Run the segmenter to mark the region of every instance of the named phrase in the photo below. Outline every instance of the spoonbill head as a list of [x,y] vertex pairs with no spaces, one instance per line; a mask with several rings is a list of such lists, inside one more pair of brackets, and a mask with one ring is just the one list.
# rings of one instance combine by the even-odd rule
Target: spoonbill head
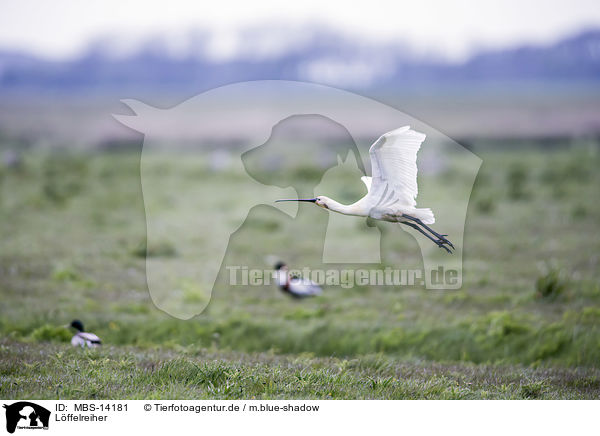
[[404,224],[415,229],[433,242],[439,247],[450,253],[454,246],[446,237],[447,235],[438,233],[428,226],[436,221],[431,208],[416,208],[416,198],[418,193],[416,160],[418,150],[427,135],[412,130],[408,125],[384,134],[371,146],[369,151],[372,171],[372,177],[365,176],[361,178],[367,189],[367,194],[355,203],[348,205],[342,204],[328,197],[320,195],[314,198],[300,199],[284,199],[276,201],[296,201],[313,203],[324,209],[346,215],[369,217],[373,219]]

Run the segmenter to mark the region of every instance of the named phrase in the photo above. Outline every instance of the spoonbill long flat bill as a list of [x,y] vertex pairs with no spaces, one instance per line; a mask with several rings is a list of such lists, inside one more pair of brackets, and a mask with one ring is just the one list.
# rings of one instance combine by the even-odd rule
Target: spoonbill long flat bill
[[369,149],[372,171],[372,176],[361,177],[368,191],[364,197],[350,205],[344,205],[326,196],[320,196],[310,199],[285,199],[276,201],[292,201],[311,202],[322,208],[345,215],[362,216],[384,221],[401,223],[415,229],[449,253],[454,247],[444,234],[437,233],[427,225],[435,223],[434,213],[428,208],[416,208],[416,197],[418,193],[416,160],[418,151],[426,135],[410,129],[409,125],[383,134]]

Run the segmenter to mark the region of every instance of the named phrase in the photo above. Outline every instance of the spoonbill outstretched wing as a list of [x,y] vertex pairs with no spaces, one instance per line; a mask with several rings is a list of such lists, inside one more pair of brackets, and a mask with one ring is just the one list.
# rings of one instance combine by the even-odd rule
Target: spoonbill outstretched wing
[[390,193],[389,197],[405,206],[416,207],[416,197],[418,193],[417,176],[417,153],[425,138],[424,134],[412,130],[407,126],[384,134],[371,146],[369,151],[372,168],[372,178],[371,185],[374,191],[383,188],[387,187]]

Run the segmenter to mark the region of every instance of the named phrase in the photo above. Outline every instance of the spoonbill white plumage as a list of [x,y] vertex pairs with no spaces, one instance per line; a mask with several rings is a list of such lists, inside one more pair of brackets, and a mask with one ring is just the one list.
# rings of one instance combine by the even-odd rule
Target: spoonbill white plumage
[[101,345],[101,341],[99,337],[95,334],[84,331],[84,327],[82,322],[78,320],[73,320],[69,326],[72,327],[78,332],[72,337],[71,342],[72,346],[75,346],[93,348]]
[[311,202],[324,209],[346,215],[362,216],[384,221],[401,223],[415,229],[432,241],[439,247],[451,254],[455,246],[445,237],[448,235],[436,233],[428,224],[433,224],[435,220],[432,210],[428,208],[416,208],[416,197],[418,193],[416,160],[418,150],[427,135],[413,130],[408,125],[384,134],[371,146],[369,151],[372,171],[372,177],[365,176],[360,178],[367,187],[367,194],[355,203],[348,205],[344,205],[326,196],[320,196],[310,199],[285,199],[276,201],[292,201]]
[[295,298],[303,298],[317,296],[322,293],[322,288],[317,284],[306,278],[292,277],[286,264],[282,262],[278,262],[275,266],[275,275],[279,288],[285,293]]

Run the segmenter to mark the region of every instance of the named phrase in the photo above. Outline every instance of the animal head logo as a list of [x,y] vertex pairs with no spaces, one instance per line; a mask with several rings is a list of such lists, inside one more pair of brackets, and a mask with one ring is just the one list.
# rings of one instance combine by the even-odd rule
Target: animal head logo
[[[250,210],[259,206],[280,211],[297,220],[299,209],[298,203],[275,203],[276,199],[323,195],[340,199],[340,189],[326,187],[327,171],[338,166],[338,156],[363,176],[372,176],[369,147],[379,135],[405,125],[427,135],[426,145],[419,153],[419,203],[432,207],[456,248],[454,255],[448,256],[410,227],[400,231],[398,225],[359,217],[329,216],[314,222],[323,228],[324,241],[313,245],[321,251],[314,256],[324,263],[360,264],[385,262],[403,268],[423,265],[425,287],[432,289],[461,288],[463,232],[470,192],[481,163],[478,157],[438,131],[392,107],[354,93],[311,83],[283,81],[254,81],[234,84],[207,91],[169,109],[158,109],[134,100],[123,100],[135,115],[114,115],[121,123],[145,134],[140,167],[147,226],[146,276],[150,294],[156,306],[174,317],[186,319],[201,313],[209,303],[217,278],[222,276],[231,236],[242,229]],[[169,167],[169,154],[153,153],[153,149],[177,146],[177,168]],[[458,272],[452,282],[434,280],[432,273],[441,269]],[[445,175],[452,173],[459,184],[446,183]],[[281,253],[281,257],[294,258],[293,253]],[[169,252],[152,247],[170,247]],[[169,186],[176,187],[177,192],[169,191]],[[361,183],[359,178],[348,183]],[[402,244],[400,252],[395,240]],[[392,237],[381,238],[382,233]]]
[[340,157],[346,157],[353,155],[356,168],[364,173],[365,169],[360,158],[360,153],[353,139],[348,130],[338,123],[326,117],[319,115],[294,115],[280,121],[272,129],[270,136],[266,142],[242,154],[241,158],[245,169],[249,176],[264,185],[285,188],[292,187],[300,195],[313,193],[316,185],[320,183],[324,175],[339,162]]
[[6,428],[9,433],[14,433],[17,428],[22,429],[48,429],[51,412],[45,408],[34,403],[25,401],[21,401],[8,405],[4,404],[6,419]]

